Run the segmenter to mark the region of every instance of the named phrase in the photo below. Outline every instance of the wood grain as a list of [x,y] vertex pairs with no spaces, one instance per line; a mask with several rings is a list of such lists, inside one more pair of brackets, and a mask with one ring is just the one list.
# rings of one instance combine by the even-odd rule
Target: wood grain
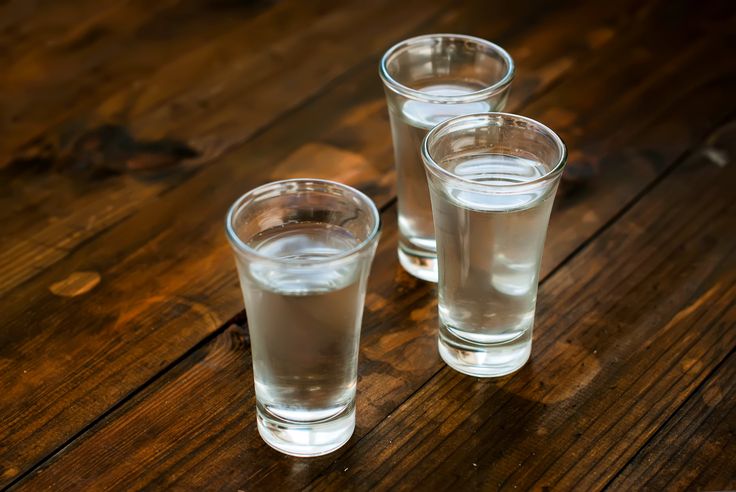
[[[309,488],[316,490],[414,488],[447,489],[458,486],[499,489],[602,489],[736,346],[736,263],[732,254],[736,249],[736,213],[730,190],[736,179],[736,168],[716,166],[708,159],[699,155],[680,166],[614,224],[546,282],[540,291],[532,362],[512,377],[492,382],[463,376],[446,367],[336,463]],[[709,200],[699,200],[704,189],[709,190]]]
[[[143,66],[128,67],[118,58],[112,69],[125,71],[127,77],[138,75],[135,84],[123,85],[120,91],[91,99],[95,107],[73,107],[71,116],[34,138],[33,148],[22,151],[16,158],[0,182],[0,194],[7,205],[0,214],[10,233],[0,244],[0,268],[7,272],[0,281],[0,294],[29,279],[68,255],[69,251],[136,212],[162,194],[192,177],[202,166],[245,141],[277,119],[318,93],[326,84],[368,58],[375,57],[380,49],[415,26],[399,19],[378,23],[390,11],[400,15],[418,10],[419,2],[403,2],[398,10],[385,0],[374,2],[352,2],[332,11],[318,2],[297,2],[297,6],[282,3],[225,34],[209,33],[214,38],[193,49],[186,45],[179,47],[187,54],[165,59],[177,42],[167,43],[159,54],[156,43],[139,33],[136,43],[144,43],[150,56],[159,55],[156,71],[140,56],[132,59]],[[77,98],[63,91],[66,81],[53,79],[55,90],[39,89],[68,104]],[[120,49],[129,44],[127,38],[121,34],[101,44],[99,57],[114,55],[102,49]],[[441,2],[427,4],[411,19],[418,24],[432,16],[442,6]],[[35,104],[39,98],[27,93],[16,94],[10,91],[13,101]],[[196,41],[196,36],[185,29],[171,33],[182,38],[181,43]],[[205,25],[195,12],[177,13],[199,26]],[[81,49],[71,53],[88,63],[92,55]],[[169,167],[167,172],[152,173],[149,168]],[[40,104],[42,111],[54,110],[54,105]],[[75,91],[80,89],[73,76],[69,82]],[[24,92],[33,83],[18,82]],[[96,83],[95,77],[86,76],[81,79]],[[33,65],[47,66],[46,62],[34,61]],[[52,52],[49,62],[59,62]],[[347,39],[345,43],[334,43],[334,39]],[[29,118],[29,108],[20,109]],[[75,67],[82,62],[69,61]]]
[[610,485],[610,490],[630,490],[634,489],[650,491],[665,490],[732,490],[736,487],[736,409],[733,404],[736,399],[736,356],[733,351],[729,356],[670,419],[667,423],[636,455]]
[[[223,73],[208,73],[208,60],[222,48],[225,63],[253,56],[238,51],[238,41],[251,42],[260,31],[274,33],[291,3],[249,5],[243,21],[229,6],[217,13],[194,2],[171,2],[159,7],[187,18],[178,46],[204,45],[173,55],[161,42],[145,60],[125,53],[120,83],[103,84],[66,108],[63,98],[79,95],[68,82],[46,123],[40,110],[36,121],[21,131],[44,136],[13,151],[13,164],[0,181],[0,204],[14,192],[0,216],[10,233],[0,244],[39,248],[37,256],[9,255],[2,269],[7,292],[0,306],[0,420],[0,487],[26,475],[40,459],[70,444],[19,484],[24,488],[150,488],[267,487],[335,483],[366,487],[394,483],[405,473],[409,484],[473,484],[491,489],[487,466],[476,480],[464,467],[470,441],[485,453],[480,464],[499,463],[505,483],[603,485],[632,457],[716,366],[731,340],[702,356],[702,345],[674,346],[662,361],[690,354],[683,366],[674,365],[657,381],[636,381],[623,369],[640,370],[645,363],[616,345],[600,358],[589,345],[623,332],[635,342],[658,331],[671,312],[684,312],[671,329],[676,335],[690,319],[718,319],[702,311],[729,300],[703,287],[719,280],[716,266],[730,237],[700,238],[693,227],[676,229],[697,239],[684,258],[672,252],[673,264],[641,281],[651,264],[631,274],[635,285],[621,281],[588,293],[565,283],[579,251],[597,251],[592,263],[600,272],[619,244],[586,243],[669,171],[671,165],[735,108],[730,89],[736,75],[728,64],[733,8],[710,2],[694,13],[683,4],[626,2],[608,6],[564,1],[552,9],[536,2],[515,2],[496,16],[480,1],[444,9],[435,3],[408,23],[393,4],[375,4],[392,14],[389,30],[353,25],[373,7],[353,5],[344,11],[314,4],[313,22],[278,46],[297,46],[296,56],[313,56],[298,40],[316,41],[320,53],[341,58],[341,76],[316,53],[313,62],[294,62],[287,51],[267,60],[272,75],[303,69],[304,85],[296,78],[278,86],[251,84],[243,67],[226,66]],[[441,367],[435,350],[436,304],[433,288],[406,275],[395,263],[395,209],[386,210],[386,228],[371,282],[362,346],[358,430],[342,462],[333,456],[307,462],[284,457],[265,447],[255,432],[247,334],[242,326],[221,327],[242,305],[220,223],[226,206],[245,189],[279,177],[313,175],[342,180],[363,189],[385,206],[394,197],[390,139],[374,58],[390,42],[414,32],[435,12],[440,15],[420,29],[469,32],[496,40],[508,48],[520,66],[510,108],[543,120],[561,133],[573,152],[552,221],[543,269],[545,276],[575,256],[547,282],[565,284],[541,307],[540,318],[552,320],[563,305],[563,323],[592,312],[613,316],[605,334],[580,333],[581,344],[538,335],[535,349],[552,367],[549,380],[532,370],[497,385],[471,385]],[[529,474],[515,473],[514,456],[499,456],[498,437],[504,435],[524,453],[540,451],[517,422],[507,427],[495,421],[494,411],[550,416],[543,439],[561,438],[541,458],[532,455]],[[616,446],[610,436],[633,430],[615,427],[619,414],[604,405],[618,395],[625,399],[643,383],[679,388],[681,392],[632,410],[639,435]],[[103,45],[135,37],[135,25],[166,25],[167,16],[140,4],[116,2],[98,12],[102,19],[128,18],[122,37],[102,35]],[[64,41],[87,37],[51,15],[42,15],[26,40],[37,60],[54,61],[36,38],[47,29]],[[396,417],[430,436],[399,452],[387,427]],[[695,151],[717,167],[729,161],[729,153],[710,145]],[[599,385],[613,366],[631,386]],[[181,162],[165,152],[178,148],[200,152],[200,157]],[[668,230],[645,231],[622,225],[633,242]],[[112,47],[94,47],[76,59],[102,60]],[[8,2],[13,19],[36,18],[16,2]],[[665,305],[635,313],[635,305],[665,296]],[[599,443],[569,433],[579,427],[603,436]],[[205,10],[217,35],[190,18]],[[44,148],[61,157],[62,167],[50,171]],[[709,260],[688,266],[702,243]],[[94,64],[78,71],[78,78],[95,80]],[[253,113],[241,112],[251,97],[258,101]],[[436,421],[422,422],[427,401]],[[693,274],[701,283],[689,287],[681,277]],[[454,408],[453,417],[431,430],[434,423]],[[460,450],[456,458],[446,456],[445,443]],[[24,49],[7,53],[8,60],[21,59]],[[687,184],[712,184],[700,174]],[[367,56],[357,61],[350,40]],[[142,176],[139,167],[166,167]],[[661,211],[673,224],[682,225],[666,208]],[[458,401],[480,406],[472,415]],[[64,167],[66,162],[87,164],[83,170]],[[365,476],[373,459],[379,474]],[[223,93],[212,92],[220,80],[227,84]],[[50,227],[36,237],[38,220]],[[95,175],[100,167],[113,173],[103,178]],[[658,281],[659,297],[646,290]],[[723,187],[733,174],[714,180]],[[144,88],[125,84],[140,79]],[[324,46],[338,39],[346,46]]]
[[[248,1],[206,2],[167,0],[152,6],[142,1],[121,3],[117,8],[104,9],[80,23],[70,23],[60,39],[37,39],[38,45],[11,61],[4,87],[10,111],[8,115],[13,131],[4,142],[3,155],[19,159],[56,158],[74,138],[110,120],[127,125],[138,138],[154,138],[168,134],[175,136],[183,125],[202,141],[215,139],[201,134],[202,126],[239,110],[228,132],[247,133],[247,128],[265,116],[259,111],[283,108],[354,63],[354,46],[384,42],[394,28],[403,31],[412,25],[387,19],[380,33],[375,20],[386,15],[386,2],[280,2]],[[270,77],[270,90],[284,89],[276,102],[245,89]],[[415,22],[422,22],[442,4],[434,2],[415,14]],[[418,4],[408,2],[394,10],[401,15],[407,13]],[[295,77],[301,77],[299,86],[284,74],[285,67]],[[331,43],[341,37],[349,42]],[[228,136],[217,134],[221,141]],[[330,46],[329,56],[323,49]],[[190,117],[198,122],[187,123]]]
[[[290,118],[291,124],[274,131],[205,179],[175,195],[167,194],[168,205],[157,204],[93,245],[88,243],[102,227],[116,223],[130,213],[143,188],[154,197],[167,188],[156,182],[129,188],[134,178],[97,189],[97,182],[82,182],[81,187],[92,191],[92,199],[66,200],[63,186],[38,179],[35,186],[62,189],[61,200],[71,213],[71,222],[50,230],[51,236],[23,245],[3,264],[3,279],[12,278],[18,270],[35,274],[51,256],[51,264],[62,258],[69,260],[34,283],[8,293],[2,299],[3,326],[0,359],[0,392],[4,395],[0,421],[0,486],[10,480],[73,435],[101,413],[197,343],[242,308],[235,291],[223,300],[213,291],[214,304],[206,300],[210,283],[229,290],[234,286],[231,255],[223,241],[222,218],[229,202],[249,188],[271,179],[270,167],[323,130],[311,122],[321,120],[324,124],[365,110],[359,104],[369,92],[364,89],[375,83],[375,70],[370,75],[344,84],[321,100],[321,105],[312,104]],[[81,272],[99,275],[101,281],[83,295],[68,298],[55,295],[51,287]],[[329,28],[352,26],[356,21],[349,12],[337,13],[338,24],[326,19]],[[374,35],[371,42],[388,42],[403,35],[375,24],[384,37]],[[190,222],[184,235],[170,234],[182,218]],[[390,25],[396,30],[411,29],[412,23],[398,22]],[[78,175],[71,177],[67,189],[80,185]],[[78,244],[89,244],[88,248],[69,254]],[[40,247],[28,257],[25,246]],[[50,201],[46,214],[54,213],[54,200]],[[190,211],[181,210],[177,204],[190,204]],[[273,30],[278,28],[273,18],[267,25]],[[363,39],[354,37],[356,49]],[[206,207],[208,219],[199,213]],[[184,261],[181,255],[190,255],[191,261]],[[344,62],[356,59],[349,53]],[[22,191],[32,195],[35,187]],[[191,200],[199,195],[199,206]],[[220,184],[231,183],[227,191]],[[379,164],[390,167],[390,160]],[[202,278],[195,285],[191,278]],[[372,162],[364,171],[370,173]]]
[[[681,220],[692,220],[691,215],[681,216],[680,209],[668,210],[672,189],[661,190],[659,195],[640,209],[651,210],[652,215],[632,222],[580,260],[587,268],[566,268],[551,278],[552,286],[559,275],[561,285],[542,291],[541,298],[549,301],[540,305],[540,332],[549,334],[536,342],[534,363],[513,379],[518,385],[511,390],[459,376],[445,369],[396,412],[396,408],[441,367],[435,348],[436,307],[433,289],[401,272],[394,258],[396,235],[392,210],[387,211],[385,231],[370,286],[361,355],[358,425],[352,450],[331,469],[332,473],[320,479],[337,486],[395,485],[408,466],[392,453],[417,444],[430,447],[441,442],[431,436],[444,436],[462,424],[452,443],[453,452],[490,424],[495,434],[487,434],[488,452],[499,452],[497,436],[521,432],[517,425],[506,429],[484,422],[486,414],[499,407],[491,403],[511,401],[508,412],[533,411],[535,416],[554,411],[549,422],[572,410],[583,395],[597,401],[604,392],[596,385],[605,371],[635,344],[663,328],[659,321],[673,315],[665,309],[681,309],[701,286],[695,280],[712,273],[716,265],[707,262],[694,272],[675,262],[686,270],[668,270],[659,263],[632,263],[627,270],[608,268],[619,245],[631,243],[621,254],[636,252],[638,243],[651,238],[678,245],[663,230],[677,231]],[[247,382],[250,378],[247,346],[236,346],[237,357],[221,350],[233,333],[230,329],[154,384],[30,477],[29,488],[42,487],[47,476],[68,487],[80,486],[79,476],[113,486],[137,488],[151,486],[203,487],[217,476],[218,484],[234,487],[304,486],[335,458],[331,456],[306,462],[279,455],[260,442],[254,427],[252,391]],[[654,312],[648,317],[626,321],[626,316],[645,315],[641,310],[622,311],[612,319],[621,319],[621,326],[605,327],[602,333],[583,331],[596,323],[585,317],[597,304],[602,313],[594,321],[607,319],[607,309],[622,309],[616,290],[593,287],[617,283],[600,273],[605,268],[627,276],[630,270],[640,271],[637,278],[650,276],[653,283],[669,276],[693,279],[694,285],[671,293],[662,312]],[[660,112],[662,120],[640,129],[624,143],[631,148],[659,153],[655,169],[667,169],[666,159],[676,159],[679,150],[669,142],[653,147],[663,127],[670,128],[693,115],[688,106],[674,113]],[[574,324],[576,315],[582,316],[580,340],[556,337],[556,305],[572,306],[561,312],[570,316],[559,323]],[[692,387],[723,353],[713,350],[711,364],[704,358],[704,365],[688,376]],[[570,204],[569,198],[560,202],[561,209],[580,208],[580,213],[599,202],[592,199]],[[627,335],[627,346],[613,344],[604,355],[596,344],[610,341],[614,335]],[[696,190],[715,182],[728,183],[733,173],[709,175],[706,183],[697,182]],[[157,449],[157,454],[148,456],[144,471],[137,471],[142,457],[133,451],[141,447]],[[637,153],[630,152],[630,161],[619,160],[619,172],[641,164]],[[404,429],[425,428],[424,440],[397,431],[392,422]],[[189,414],[196,401],[211,399],[219,402],[212,407]],[[433,426],[447,414],[433,417],[432,412],[449,412],[457,418],[439,428]],[[716,243],[709,257],[715,262],[723,257],[724,239]],[[651,285],[645,282],[630,293],[635,299],[651,292]],[[571,94],[575,91],[562,86],[546,95],[559,104],[558,94]],[[158,432],[147,433],[145,422],[161,418]],[[670,221],[656,228],[641,220],[654,220],[662,214]],[[550,238],[568,229],[558,222],[553,222]],[[679,189],[695,180],[681,176],[672,187]],[[714,304],[729,299],[728,291],[711,299]],[[535,428],[527,447],[541,442]],[[189,397],[194,388],[211,388],[213,393],[194,392],[194,400]],[[587,409],[588,419],[601,413],[601,407]],[[447,470],[460,466],[454,461],[448,465],[430,462]],[[690,320],[681,319],[675,328],[684,331]],[[483,439],[473,439],[473,449],[482,449]],[[621,389],[607,398],[618,398],[627,394]],[[451,473],[437,473],[444,479],[459,478]],[[423,483],[427,476],[418,473],[415,484]],[[169,407],[163,401],[178,401],[179,408]],[[676,357],[686,350],[674,348],[670,356]],[[682,92],[676,90],[672,100],[679,103]],[[410,459],[425,461],[419,450]],[[698,252],[697,248],[682,260],[686,263]],[[715,222],[719,230],[728,230],[728,224]],[[517,470],[505,462],[505,474]],[[605,172],[611,186],[621,186],[614,180]],[[713,210],[706,210],[702,220],[711,218]],[[716,101],[704,113],[712,116]],[[690,144],[680,140],[680,153]],[[562,333],[576,334],[574,325]],[[661,277],[651,272],[655,267],[662,270]],[[676,203],[688,203],[687,198],[677,197]],[[659,241],[648,248],[662,250]],[[536,366],[538,354],[545,371]],[[195,435],[189,431],[193,424],[199,429]],[[560,259],[570,253],[555,251]],[[632,184],[630,176],[618,178]],[[688,395],[686,387],[680,395],[682,399]],[[132,439],[132,444],[125,443],[123,436]],[[602,388],[613,392],[611,383]],[[668,106],[662,97],[656,103]],[[550,359],[556,363],[546,371]],[[411,438],[411,446],[400,441]],[[368,469],[371,463],[383,468]],[[693,340],[679,336],[682,343]],[[632,360],[634,374],[640,373]],[[689,225],[697,231],[699,222]],[[377,482],[386,473],[386,482]],[[404,415],[409,407],[414,413]],[[708,236],[720,237],[717,231]],[[548,433],[556,428],[544,427]],[[588,299],[583,295],[590,288]]]
[[[285,123],[264,133],[247,146],[203,169],[196,179],[186,181],[116,227],[67,254],[64,260],[8,294],[3,302],[3,317],[7,320],[4,347],[8,366],[23,360],[23,367],[34,367],[34,378],[9,378],[1,382],[14,403],[4,409],[6,456],[3,461],[7,470],[23,470],[25,462],[33,461],[74,433],[180,355],[241,307],[229,251],[222,236],[220,221],[228,204],[245,189],[280,176],[329,172],[314,165],[325,166],[325,148],[336,148],[339,156],[352,155],[350,163],[362,162],[362,169],[339,167],[342,179],[369,192],[381,204],[392,197],[391,147],[380,85],[375,77],[375,64],[365,66],[316,101],[293,113]],[[66,300],[50,294],[49,287],[76,272],[97,272],[102,279],[97,286],[84,295]],[[549,48],[569,44],[578,33],[550,27]],[[13,442],[44,442],[39,449],[16,447]],[[523,20],[536,6],[521,4],[518,14]],[[181,311],[194,313],[182,325],[173,316]],[[486,29],[496,29],[496,24],[477,22]],[[545,82],[533,87],[543,90],[551,80],[548,76]],[[141,324],[146,328],[130,330],[129,325]],[[533,64],[528,77],[537,79]],[[536,59],[546,71],[544,56]],[[601,23],[611,22],[605,11]],[[557,23],[561,14],[550,19]],[[321,126],[311,124],[319,119]]]
[[[280,455],[261,442],[254,425],[254,408],[247,334],[242,328],[233,325],[213,342],[204,347],[100,424],[90,435],[79,440],[25,484],[31,490],[46,484],[46,476],[58,487],[76,488],[93,483],[105,487],[180,487],[192,489],[204,487],[216,478],[220,485],[252,489],[271,485],[292,486],[302,485],[335,459],[331,456],[305,461]],[[399,269],[395,259],[396,230],[393,210],[389,210],[383,238],[374,269],[367,306],[366,332],[362,340],[358,406],[357,453],[364,441],[358,440],[377,422],[389,415],[388,423],[400,418],[402,410],[393,414],[392,395],[417,388],[422,374],[430,373],[442,366],[435,353],[434,340],[435,318],[422,309],[414,309],[409,319],[403,314],[423,297],[414,280]],[[593,349],[576,341],[561,341],[544,351],[560,362],[544,376],[536,365],[523,371],[521,388],[515,398],[527,404],[547,409],[560,404],[573,412],[581,390],[597,396],[588,386],[601,371],[602,364]],[[384,449],[399,449],[401,442],[391,436],[382,436],[358,459],[373,463]],[[457,375],[467,395],[483,398],[496,386]],[[430,392],[419,404],[424,410],[446,403]],[[589,286],[575,278],[564,276],[566,296],[574,297],[576,293],[569,284],[579,283],[583,289]],[[360,471],[360,464],[340,460],[343,472]],[[692,325],[686,311],[676,319],[682,330]],[[647,230],[646,224],[626,227],[622,234],[627,235],[631,229],[641,232]],[[608,254],[595,260],[602,269],[608,266]],[[474,405],[464,413],[478,414],[483,411]],[[538,442],[552,428],[534,434]],[[719,298],[728,302],[732,295],[726,291]],[[423,335],[410,327],[419,322]],[[351,475],[359,485],[365,477]],[[583,365],[569,370],[567,363]],[[666,304],[672,308],[676,303],[670,298]],[[716,302],[710,293],[705,300]],[[212,403],[206,406],[198,404],[203,400]],[[399,277],[394,280],[385,276],[393,274]],[[586,305],[577,309],[585,314]],[[638,327],[631,324],[628,329],[634,331]],[[619,345],[617,352],[628,349]],[[567,371],[573,376],[560,377]],[[498,440],[489,439],[490,446]]]
[[[146,147],[129,131],[129,117],[121,119],[111,114],[105,127],[96,127],[92,120],[75,125],[75,137],[67,130],[60,130],[71,143],[72,151],[57,149],[50,160],[32,165],[32,161],[9,173],[9,179],[1,182],[8,185],[0,195],[8,204],[0,209],[0,215],[10,234],[0,239],[0,265],[7,273],[0,282],[0,292],[9,290],[14,286],[29,279],[66,256],[69,252],[139,210],[156,197],[189,178],[207,159],[201,148],[181,140],[152,140]],[[513,10],[499,22],[473,22],[467,10],[477,5],[467,5],[461,13],[447,12],[437,29],[465,30],[483,35],[518,35],[511,22],[516,18],[529,27],[529,37],[511,45],[512,53],[525,63],[525,70],[520,70],[516,82],[520,88],[513,93],[512,105],[521,103],[532,94],[543,91],[573,67],[571,54],[583,53],[604,43],[629,15],[619,12],[623,5],[609,11],[585,6],[549,13],[549,23],[534,24],[535,5],[525,5],[516,15]],[[152,176],[107,176],[91,179],[87,174],[48,172],[48,164],[61,160],[75,167],[93,166],[99,172],[108,173],[140,161],[161,165],[162,160],[176,163],[185,158],[186,165]],[[572,36],[565,27],[583,19],[590,23],[586,37]],[[225,98],[207,103],[211,111],[230,104]],[[250,125],[263,115],[243,115]],[[237,43],[235,36],[226,37],[218,44]],[[379,98],[374,108],[379,114],[383,111]],[[179,122],[181,115],[171,115],[172,120]],[[172,84],[162,82],[154,85],[168,87]],[[540,44],[533,52],[527,46]],[[206,82],[202,91],[211,92]],[[191,153],[197,153],[199,157],[191,160]],[[244,125],[232,125],[242,131]],[[196,76],[197,70],[186,71]],[[160,104],[170,104],[166,98]],[[289,63],[288,59],[275,63]],[[345,137],[337,142],[344,144]],[[247,138],[246,130],[241,136]]]
[[[77,119],[77,132],[86,112],[91,111],[96,101],[117,91],[132,89],[135,81],[156,71],[171,60],[191,51],[235,27],[245,24],[269,3],[263,2],[221,3],[220,9],[202,2],[167,0],[153,3],[137,0],[128,2],[78,2],[63,4],[52,2],[26,6],[27,15],[15,20],[0,41],[4,48],[2,60],[6,75],[0,82],[2,89],[0,101],[4,110],[1,128],[5,136],[0,151],[3,165],[20,158],[48,158],[56,145],[63,144],[66,134],[58,133],[59,141],[46,134],[49,129],[66,121],[67,132],[73,132],[76,126],[68,119]],[[2,7],[3,16],[13,17],[13,10],[21,10],[16,2]]]

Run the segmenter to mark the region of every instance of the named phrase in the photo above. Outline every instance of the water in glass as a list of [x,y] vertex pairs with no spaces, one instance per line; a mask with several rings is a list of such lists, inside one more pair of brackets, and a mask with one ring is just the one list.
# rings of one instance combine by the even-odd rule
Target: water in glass
[[[445,351],[446,360],[466,359],[468,366],[487,367],[490,375],[500,375],[518,367],[529,357],[540,261],[555,190],[549,187],[533,189],[526,193],[484,193],[467,187],[432,189],[441,278],[439,284],[440,352]],[[457,176],[474,182],[497,185],[528,182],[545,175],[550,170],[540,162],[517,156],[494,154],[476,155],[469,157],[456,157],[443,162],[443,167]]]
[[[452,117],[469,113],[489,111],[490,107],[487,101],[447,104],[441,104],[408,99],[398,109],[390,107],[391,128],[396,160],[399,225],[399,252],[403,264],[406,258],[401,256],[402,252],[411,257],[424,257],[432,259],[436,256],[436,246],[430,199],[424,167],[419,149],[422,141],[429,130],[437,124]],[[434,84],[416,89],[429,95],[453,96],[466,94],[480,90],[484,86],[463,81],[451,81],[440,84]],[[409,265],[405,267],[426,280],[437,281],[436,270],[424,272],[416,271],[414,266]]]
[[[306,268],[301,265],[290,268],[287,263],[275,268],[266,263],[251,263],[241,275],[252,345],[255,386],[260,417],[268,419],[269,433],[281,420],[290,424],[319,422],[334,418],[336,431],[348,436],[353,432],[340,427],[340,414],[353,419],[359,339],[365,291],[358,265],[353,261],[342,266]],[[301,222],[281,225],[258,233],[247,243],[251,248],[270,258],[306,260],[333,257],[354,248],[359,242],[349,231],[336,225],[324,223]],[[333,437],[323,427],[319,438],[328,441]],[[288,439],[300,439],[298,432],[292,432]]]

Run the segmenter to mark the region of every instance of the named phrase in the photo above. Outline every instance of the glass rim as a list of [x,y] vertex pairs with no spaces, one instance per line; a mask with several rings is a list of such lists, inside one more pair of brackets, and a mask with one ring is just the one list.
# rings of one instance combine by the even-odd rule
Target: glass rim
[[[492,96],[508,87],[511,83],[515,74],[515,66],[512,58],[508,52],[500,46],[490,41],[477,37],[463,34],[445,33],[435,33],[416,36],[401,41],[395,44],[386,51],[379,62],[379,75],[386,86],[395,92],[411,99],[427,102],[442,103],[459,103],[472,102]],[[430,95],[426,93],[409,87],[399,82],[389,73],[388,66],[390,58],[405,48],[422,43],[428,40],[437,38],[446,39],[458,39],[477,44],[489,49],[501,56],[507,66],[506,71],[501,79],[494,83],[476,91],[455,95]]]
[[[481,112],[457,116],[446,120],[433,127],[424,138],[421,145],[421,153],[426,169],[438,176],[453,179],[477,189],[513,192],[535,186],[557,178],[562,172],[567,160],[567,149],[561,138],[547,126],[540,122],[531,118],[511,113],[501,112]],[[501,118],[507,118],[523,122],[538,129],[551,138],[559,153],[559,157],[556,163],[543,175],[532,180],[517,183],[493,184],[480,182],[460,176],[442,167],[432,156],[429,150],[429,142],[441,132],[449,127],[458,126],[462,128],[476,127],[479,125],[462,125],[475,120],[492,121]]]
[[[358,189],[345,184],[329,180],[313,178],[293,178],[269,182],[252,189],[241,196],[231,205],[226,215],[226,234],[233,248],[238,252],[254,256],[260,259],[282,264],[306,266],[312,265],[327,264],[359,254],[378,238],[381,226],[380,213],[372,199]],[[324,185],[328,187],[336,187],[357,197],[363,204],[367,205],[374,223],[367,237],[350,249],[328,257],[314,259],[282,258],[266,255],[247,245],[234,230],[233,223],[237,214],[247,202],[260,194],[292,183],[298,185],[302,185],[310,183]]]

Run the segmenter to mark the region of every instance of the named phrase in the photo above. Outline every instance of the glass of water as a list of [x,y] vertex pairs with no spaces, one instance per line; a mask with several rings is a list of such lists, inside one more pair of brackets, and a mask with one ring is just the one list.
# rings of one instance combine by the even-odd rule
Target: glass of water
[[523,366],[530,356],[539,272],[548,222],[555,194],[566,160],[566,149],[560,138],[547,127],[529,118],[505,113],[481,113],[457,117],[443,122],[429,132],[421,147],[428,180],[437,239],[439,275],[439,352],[445,362],[458,371],[477,377],[496,377],[511,373]]
[[226,231],[234,251],[248,319],[255,385],[258,431],[267,444],[284,453],[297,456],[317,456],[336,450],[351,437],[355,424],[355,403],[359,341],[367,279],[379,236],[379,214],[373,202],[361,192],[343,184],[315,179],[295,179],[270,183],[250,191],[235,202],[227,215]]
[[503,110],[514,73],[514,64],[509,54],[499,46],[480,38],[456,34],[433,34],[412,38],[401,42],[389,49],[381,59],[379,70],[385,89],[391,125],[396,164],[399,223],[399,260],[404,269],[420,279],[437,282],[437,272],[435,237],[427,182],[420,154],[421,142],[430,128],[451,117],[471,113]]

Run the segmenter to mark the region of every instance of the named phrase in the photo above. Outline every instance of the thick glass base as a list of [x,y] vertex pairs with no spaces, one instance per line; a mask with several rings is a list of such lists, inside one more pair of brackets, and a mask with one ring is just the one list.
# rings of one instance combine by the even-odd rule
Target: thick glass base
[[259,404],[257,404],[257,425],[260,436],[270,446],[278,451],[289,455],[301,457],[312,457],[324,455],[336,450],[346,443],[352,435],[355,427],[355,407],[354,402],[338,414],[327,419],[313,422],[302,422],[288,421],[270,413]]
[[453,330],[440,323],[438,347],[441,358],[451,367],[459,372],[472,376],[484,378],[501,377],[517,371],[528,361],[531,351],[531,329],[521,336],[505,342],[490,344],[482,344],[459,337]]
[[400,244],[398,250],[398,255],[401,266],[410,274],[422,280],[438,283],[438,270],[436,253],[430,251],[420,252],[412,248],[407,248]]

